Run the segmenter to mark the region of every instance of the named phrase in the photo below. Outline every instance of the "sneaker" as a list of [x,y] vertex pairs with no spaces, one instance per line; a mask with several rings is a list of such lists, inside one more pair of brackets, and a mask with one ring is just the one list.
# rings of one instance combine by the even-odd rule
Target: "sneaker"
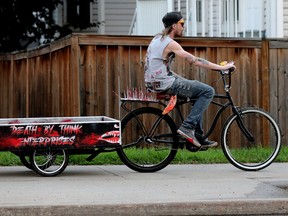
[[214,147],[218,145],[219,144],[215,141],[211,141],[207,139],[209,138],[205,139],[202,145],[202,147]]
[[201,145],[197,139],[196,139],[195,135],[195,131],[192,129],[188,129],[182,126],[179,126],[181,127],[177,130],[177,134],[178,133],[182,136],[184,137],[191,143],[198,147],[201,147]]

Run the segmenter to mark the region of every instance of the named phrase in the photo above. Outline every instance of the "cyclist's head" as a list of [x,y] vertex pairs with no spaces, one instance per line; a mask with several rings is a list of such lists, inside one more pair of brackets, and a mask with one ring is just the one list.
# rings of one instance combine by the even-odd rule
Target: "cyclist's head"
[[183,16],[182,16],[181,12],[171,12],[167,13],[162,19],[162,23],[163,22],[165,28],[167,28],[173,25],[173,24],[177,24],[180,20],[180,24],[182,23],[184,24]]
[[184,28],[184,20],[182,15],[181,12],[169,12],[162,18],[162,22],[163,22],[165,28],[162,33],[162,37],[163,37],[171,33],[172,30],[175,30],[175,36],[180,36],[181,38]]

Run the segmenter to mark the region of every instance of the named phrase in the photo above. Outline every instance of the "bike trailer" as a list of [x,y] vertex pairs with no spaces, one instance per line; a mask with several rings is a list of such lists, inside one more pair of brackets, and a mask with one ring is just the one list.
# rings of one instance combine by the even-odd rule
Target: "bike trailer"
[[0,150],[5,151],[22,150],[45,149],[61,148],[66,149],[77,149],[116,146],[121,144],[121,126],[120,121],[115,119],[104,116],[87,116],[83,117],[55,117],[33,118],[14,118],[0,119]]

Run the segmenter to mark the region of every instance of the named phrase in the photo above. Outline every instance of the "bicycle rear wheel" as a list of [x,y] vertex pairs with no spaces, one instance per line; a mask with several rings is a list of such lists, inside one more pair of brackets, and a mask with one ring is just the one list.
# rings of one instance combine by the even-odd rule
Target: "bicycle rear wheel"
[[[222,140],[222,148],[225,155],[231,164],[240,169],[247,171],[255,171],[260,170],[270,165],[278,155],[281,145],[281,133],[277,123],[271,116],[271,115],[262,109],[249,107],[240,110],[241,120],[239,118],[236,114],[232,115],[226,122],[223,129],[221,138]],[[251,134],[250,140],[247,132]],[[244,126],[244,129],[240,129],[241,126]]]
[[123,163],[133,170],[140,172],[153,172],[161,170],[169,164],[174,158],[177,152],[178,147],[177,128],[171,117],[167,115],[162,115],[162,110],[150,107],[145,107],[134,110],[126,115],[121,122],[122,136],[122,146],[116,150]]

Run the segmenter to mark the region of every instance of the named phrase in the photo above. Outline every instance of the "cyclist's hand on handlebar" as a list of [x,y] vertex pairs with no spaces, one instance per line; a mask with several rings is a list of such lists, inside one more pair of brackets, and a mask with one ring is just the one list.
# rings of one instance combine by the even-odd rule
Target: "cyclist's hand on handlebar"
[[235,70],[236,68],[235,64],[234,66],[234,61],[230,61],[232,62],[227,63],[229,62],[221,62],[220,65],[221,65],[223,69],[221,70],[226,71],[228,72],[229,70],[231,72]]

